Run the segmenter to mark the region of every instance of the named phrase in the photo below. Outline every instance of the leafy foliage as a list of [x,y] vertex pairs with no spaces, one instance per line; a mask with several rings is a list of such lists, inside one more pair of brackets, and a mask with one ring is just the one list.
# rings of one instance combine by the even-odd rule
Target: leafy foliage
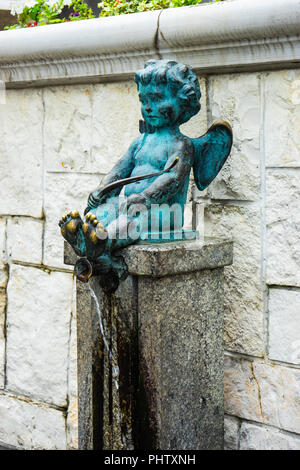
[[[146,11],[179,7],[199,4],[203,0],[141,0],[143,1],[134,0],[130,1],[126,0],[105,0],[98,3],[98,7],[102,9],[99,16],[116,16],[116,15],[133,13]],[[221,1],[223,0],[211,0],[211,2]]]
[[[18,24],[3,28],[6,29],[14,29],[38,26],[57,23],[62,23],[72,21],[95,18],[92,10],[84,0],[29,0],[20,5],[16,4],[12,5],[11,14],[18,14]],[[63,7],[68,7],[73,10],[67,17],[61,18],[59,17],[63,11]]]
[[[19,4],[13,1],[11,13],[18,15],[18,23],[14,25],[3,28],[5,29],[13,29],[38,26],[57,23],[61,23],[95,18],[93,11],[84,0],[27,0],[25,1],[19,0],[23,2]],[[104,0],[97,4],[100,11],[99,17],[105,17],[154,10],[179,7],[199,4],[203,0],[144,0],[140,1],[136,0]],[[61,17],[63,10],[66,6],[73,11],[66,17]],[[223,0],[210,0],[212,2],[221,1]]]

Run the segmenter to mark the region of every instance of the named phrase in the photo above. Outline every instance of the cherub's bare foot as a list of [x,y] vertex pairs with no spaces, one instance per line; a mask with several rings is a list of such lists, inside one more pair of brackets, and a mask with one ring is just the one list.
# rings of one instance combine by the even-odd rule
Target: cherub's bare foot
[[95,260],[103,254],[107,246],[107,242],[108,234],[106,230],[100,222],[97,219],[93,213],[89,212],[86,216],[86,220],[82,227],[85,239],[87,257],[93,260]]
[[62,235],[66,240],[73,248],[76,253],[80,256],[84,256],[86,251],[85,248],[85,241],[82,230],[82,220],[80,216],[78,210],[70,212],[59,221],[59,227],[60,225]]

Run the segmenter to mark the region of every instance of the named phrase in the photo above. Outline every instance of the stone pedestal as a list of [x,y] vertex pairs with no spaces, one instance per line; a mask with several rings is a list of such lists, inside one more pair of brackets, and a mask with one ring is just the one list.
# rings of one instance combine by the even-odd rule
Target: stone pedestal
[[[203,241],[187,241],[159,244],[139,244],[122,250],[130,275],[109,298],[103,295],[95,277],[90,280],[90,286],[78,282],[77,299],[78,337],[79,433],[80,449],[160,449],[164,450],[205,449],[222,449],[224,412],[223,399],[223,267],[232,263],[232,246],[230,242],[210,239]],[[65,263],[72,265],[75,261],[75,255],[66,247]],[[99,314],[101,326],[99,330]]]

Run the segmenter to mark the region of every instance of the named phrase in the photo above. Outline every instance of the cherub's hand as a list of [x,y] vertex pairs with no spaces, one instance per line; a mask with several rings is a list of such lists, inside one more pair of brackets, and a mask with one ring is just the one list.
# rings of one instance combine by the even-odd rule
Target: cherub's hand
[[101,193],[102,187],[100,188],[98,188],[91,193],[90,194],[88,200],[88,206],[91,210],[91,208],[95,208],[101,204],[102,204],[105,202],[106,196],[101,196]]
[[135,205],[139,205],[144,206],[146,211],[148,208],[148,202],[146,198],[142,193],[138,194],[134,193],[125,199],[122,203],[120,208],[121,212],[125,212]]

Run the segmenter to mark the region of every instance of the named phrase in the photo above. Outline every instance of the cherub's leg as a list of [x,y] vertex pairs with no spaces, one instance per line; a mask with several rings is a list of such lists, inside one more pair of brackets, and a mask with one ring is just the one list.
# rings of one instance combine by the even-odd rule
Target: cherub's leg
[[121,214],[106,226],[101,222],[99,221],[94,213],[90,212],[86,216],[85,222],[82,227],[85,238],[87,258],[95,261],[103,255],[111,254],[120,249],[136,242],[139,237],[139,233],[141,229],[142,224],[145,219],[145,213],[143,213],[133,216],[126,214]]
[[108,234],[102,223],[100,223],[96,217],[97,216],[90,211],[86,216],[85,221],[82,227],[85,239],[86,251],[86,256],[91,260],[96,261],[107,249],[107,240]]
[[70,212],[59,221],[59,227],[60,225],[62,235],[65,239],[72,247],[78,256],[84,256],[86,252],[85,241],[82,229],[82,220],[80,216],[78,211]]

